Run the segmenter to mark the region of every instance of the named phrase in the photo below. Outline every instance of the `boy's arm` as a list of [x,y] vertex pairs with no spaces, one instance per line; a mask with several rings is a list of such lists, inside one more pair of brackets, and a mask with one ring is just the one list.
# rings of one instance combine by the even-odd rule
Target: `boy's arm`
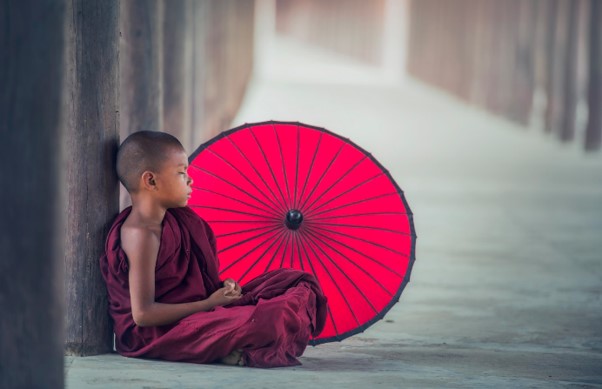
[[241,297],[226,293],[226,288],[219,289],[208,298],[204,300],[186,303],[172,304],[167,304],[155,302],[155,267],[160,244],[159,239],[152,231],[141,228],[128,228],[122,231],[122,247],[129,259],[129,284],[131,304],[133,319],[138,326],[159,326],[173,323],[182,318],[200,311],[208,311],[216,306],[228,304]]

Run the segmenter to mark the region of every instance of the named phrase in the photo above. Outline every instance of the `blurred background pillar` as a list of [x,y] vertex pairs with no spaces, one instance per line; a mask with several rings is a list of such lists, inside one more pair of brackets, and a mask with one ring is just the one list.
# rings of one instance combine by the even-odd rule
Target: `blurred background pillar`
[[62,388],[64,384],[63,349],[63,238],[64,234],[62,189],[64,184],[61,163],[61,155],[63,135],[60,114],[61,87],[63,74],[64,21],[66,17],[64,0],[1,0],[0,5],[0,108],[0,175],[5,185],[0,192],[1,213],[0,228],[0,388]]
[[383,59],[382,53],[384,28],[386,16],[385,12],[387,4],[387,0],[331,0],[327,1],[317,0],[276,0],[276,31],[295,38],[354,58],[372,64],[380,64]]
[[212,1],[195,2],[195,34],[194,38],[195,64],[194,72],[195,88],[195,113],[193,123],[193,141],[194,147],[222,131],[228,130],[243,100],[245,92],[253,70],[254,34],[254,1],[222,0],[210,0]]
[[100,273],[99,259],[104,251],[104,244],[110,223],[117,213],[119,204],[117,179],[114,165],[119,133],[119,32],[118,28],[119,12],[119,2],[111,0],[92,2],[84,0],[71,0],[67,2],[66,36],[65,81],[64,108],[66,132],[67,201],[67,216],[65,270],[65,284],[67,311],[67,328],[65,344],[65,352],[70,355],[91,355],[112,351],[112,334],[107,308],[106,288]]
[[164,6],[162,47],[163,51],[162,86],[163,95],[162,100],[163,121],[161,126],[157,128],[170,133],[179,139],[187,151],[190,151],[192,139],[192,98],[193,86],[190,79],[193,71],[192,45],[193,41],[193,9],[194,5],[192,0],[172,0]]
[[122,140],[131,133],[142,130],[162,130],[163,120],[163,93],[162,86],[163,58],[162,54],[163,40],[163,30],[164,2],[160,0],[129,0],[120,2],[121,7],[120,28],[121,33],[120,46],[120,135]]
[[602,141],[602,21],[602,3],[598,0],[590,0],[590,7],[589,44],[590,59],[589,57],[589,77],[590,81],[588,91],[588,122],[586,132],[586,140],[585,145],[587,149],[595,150],[600,149]]

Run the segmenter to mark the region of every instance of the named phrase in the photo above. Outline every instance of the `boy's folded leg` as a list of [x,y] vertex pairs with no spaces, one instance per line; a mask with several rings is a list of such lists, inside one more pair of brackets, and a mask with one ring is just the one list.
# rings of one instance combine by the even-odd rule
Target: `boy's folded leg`
[[313,328],[312,322],[315,310],[311,303],[315,298],[313,291],[304,284],[289,289],[284,293],[271,299],[261,299],[254,305],[227,308],[217,307],[213,312],[200,312],[183,319],[166,333],[131,356],[200,363],[210,363],[222,360],[223,363],[234,364],[241,361],[233,361],[232,350],[242,350],[242,361],[246,366],[266,368],[301,365],[297,357],[302,355],[310,339]]
[[246,366],[267,368],[272,367],[295,366],[301,364],[297,358],[301,356],[306,348],[312,333],[312,316],[308,311],[308,302],[315,298],[312,291],[304,286],[292,287],[284,294],[269,300],[260,300],[252,316],[248,333],[240,337],[240,341],[247,341],[242,347]]

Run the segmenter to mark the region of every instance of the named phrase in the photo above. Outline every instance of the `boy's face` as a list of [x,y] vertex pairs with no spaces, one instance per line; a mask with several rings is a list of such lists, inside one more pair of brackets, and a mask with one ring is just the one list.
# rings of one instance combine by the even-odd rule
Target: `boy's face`
[[156,192],[156,196],[163,206],[167,208],[173,208],[186,206],[192,192],[192,179],[187,175],[188,163],[187,155],[184,150],[173,148],[168,153],[167,159],[163,164],[159,172],[155,174]]

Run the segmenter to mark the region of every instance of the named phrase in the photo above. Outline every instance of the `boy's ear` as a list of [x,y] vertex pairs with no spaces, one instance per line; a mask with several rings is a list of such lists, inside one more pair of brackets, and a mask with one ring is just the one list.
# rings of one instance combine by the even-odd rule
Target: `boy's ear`
[[154,173],[153,173],[149,171],[145,171],[142,175],[142,184],[145,189],[151,190],[155,190],[156,188],[156,181]]

